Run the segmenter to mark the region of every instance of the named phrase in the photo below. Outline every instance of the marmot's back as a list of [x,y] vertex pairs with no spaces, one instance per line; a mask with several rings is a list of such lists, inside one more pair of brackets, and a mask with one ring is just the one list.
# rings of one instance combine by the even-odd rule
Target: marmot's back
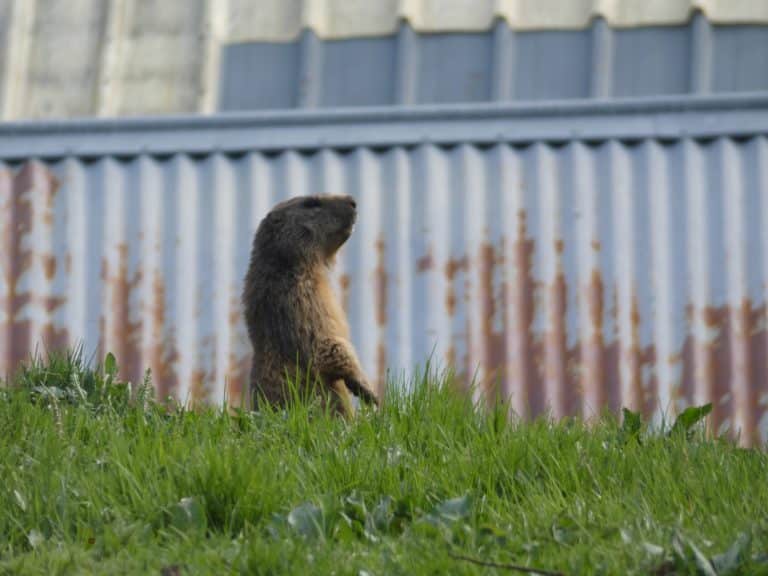
[[[284,406],[287,399],[286,374],[307,376],[308,371],[327,390],[341,396],[348,394],[340,382],[367,401],[378,402],[368,384],[349,341],[347,322],[330,285],[328,273],[338,250],[350,236],[356,219],[356,204],[350,196],[311,196],[291,199],[276,205],[261,222],[254,237],[249,266],[242,295],[249,338],[253,347],[250,392],[262,397],[274,405]],[[349,399],[341,397],[342,404]]]

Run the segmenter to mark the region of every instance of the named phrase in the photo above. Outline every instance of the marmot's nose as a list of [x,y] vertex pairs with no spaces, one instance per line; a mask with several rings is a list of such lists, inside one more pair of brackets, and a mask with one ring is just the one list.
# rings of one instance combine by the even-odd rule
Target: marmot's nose
[[356,203],[355,199],[351,196],[347,196],[346,200],[350,203],[353,208],[356,208]]

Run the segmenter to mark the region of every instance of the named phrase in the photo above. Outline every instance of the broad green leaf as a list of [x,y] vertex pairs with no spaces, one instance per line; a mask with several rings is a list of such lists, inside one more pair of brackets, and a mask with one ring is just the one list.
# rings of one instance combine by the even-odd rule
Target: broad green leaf
[[683,431],[687,432],[697,423],[705,418],[712,410],[712,404],[709,403],[701,406],[693,406],[686,409],[678,415],[672,428],[669,434],[674,434]]
[[552,526],[552,537],[558,544],[565,545],[569,545],[575,541],[577,537],[577,531],[578,527],[575,521],[571,517],[564,516],[557,520]]
[[392,498],[389,496],[384,496],[378,503],[373,510],[366,518],[366,530],[370,532],[380,531],[381,532],[388,532],[394,516],[392,509]]
[[117,373],[117,364],[115,356],[111,351],[106,354],[104,365],[104,370],[105,374],[109,376],[114,378]]
[[471,512],[472,500],[468,494],[464,496],[447,500],[439,504],[435,509],[435,513],[444,519],[451,521],[459,520],[468,516]]
[[626,408],[622,408],[623,419],[621,429],[621,437],[625,442],[632,438],[638,439],[641,431],[642,423],[641,413],[632,411]]
[[323,524],[323,512],[321,508],[309,502],[296,506],[288,515],[287,522],[292,528],[301,535],[310,539],[322,539],[324,535]]

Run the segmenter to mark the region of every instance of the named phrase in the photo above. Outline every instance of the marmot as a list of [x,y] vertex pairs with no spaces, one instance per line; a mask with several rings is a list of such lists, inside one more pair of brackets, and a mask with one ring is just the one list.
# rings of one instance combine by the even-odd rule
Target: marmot
[[330,281],[329,274],[336,253],[351,235],[357,214],[355,199],[346,195],[316,195],[291,198],[274,206],[259,224],[253,239],[249,265],[242,294],[246,325],[253,352],[250,380],[251,406],[259,395],[275,407],[284,407],[290,395],[285,378],[301,375],[301,385],[306,384],[307,375],[325,391],[336,414],[352,415],[350,391],[367,403],[380,404],[376,394],[368,383],[349,338],[349,328],[344,313],[335,296]]

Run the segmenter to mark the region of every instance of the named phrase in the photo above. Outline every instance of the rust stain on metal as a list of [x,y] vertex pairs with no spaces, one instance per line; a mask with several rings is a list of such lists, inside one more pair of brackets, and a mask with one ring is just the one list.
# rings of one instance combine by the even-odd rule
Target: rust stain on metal
[[688,306],[689,323],[698,320],[706,327],[707,333],[704,337],[690,332],[683,346],[683,367],[682,390],[685,397],[692,401],[702,398],[713,402],[712,430],[716,432],[724,422],[729,421],[731,430],[737,422],[743,426],[741,441],[744,446],[751,446],[757,443],[757,425],[765,409],[758,404],[759,396],[768,392],[768,331],[765,326],[766,306],[755,306],[748,300],[735,307],[723,306],[698,309]]
[[547,402],[555,417],[559,418],[567,414],[570,408],[570,393],[574,386],[568,377],[567,340],[565,323],[567,315],[567,286],[559,261],[558,270],[553,284],[547,287],[549,312],[545,340],[545,376],[547,384]]
[[[128,265],[128,246],[120,243],[117,247],[117,262],[112,263],[105,259],[102,262],[102,278],[108,291],[112,293],[112,301],[114,308],[108,312],[112,319],[110,324],[111,332],[109,340],[115,348],[114,350],[104,350],[113,352],[117,358],[122,359],[121,364],[127,370],[122,376],[133,382],[141,382],[143,378],[141,343],[141,319],[132,321],[131,317],[130,304],[131,293],[140,284],[142,275],[140,268],[129,278]],[[106,338],[106,334],[102,332],[102,337]]]
[[230,406],[244,406],[245,397],[245,393],[247,389],[251,357],[247,355],[239,357],[235,354],[231,352],[228,357],[227,382],[227,401]]
[[[227,365],[226,387],[227,393],[227,402],[231,405],[243,405],[244,397],[244,392],[247,388],[251,357],[250,353],[240,356],[231,350],[228,356]],[[243,313],[238,291],[233,289],[230,296],[229,311],[229,325],[232,327],[242,327],[241,323],[243,318]],[[244,341],[248,339],[244,334],[240,334]],[[236,330],[233,334],[237,334]]]
[[175,347],[175,338],[165,338],[166,320],[166,289],[162,274],[159,270],[154,273],[152,283],[153,298],[152,317],[152,345],[150,355],[150,365],[154,376],[153,380],[158,398],[163,399],[174,393],[177,388],[177,377],[175,369],[178,353]]
[[[201,369],[195,369],[190,376],[190,393],[189,404],[193,407],[198,405],[207,399],[208,393],[206,383],[209,379],[207,373]],[[188,399],[181,398],[182,403],[183,402]]]
[[446,294],[445,300],[445,304],[447,313],[451,316],[455,315],[456,305],[456,294],[451,285],[450,284]]
[[385,326],[387,318],[387,295],[388,277],[386,269],[385,250],[385,244],[383,238],[380,237],[376,242],[377,264],[374,274],[374,280],[376,303],[376,321],[379,326]]
[[[628,315],[633,325],[630,339],[626,343],[615,337],[606,343],[603,338],[605,290],[599,270],[593,270],[589,282],[580,296],[586,298],[590,330],[569,347],[566,327],[568,285],[559,260],[554,281],[550,284],[537,281],[533,274],[534,241],[527,234],[525,212],[518,214],[518,234],[511,247],[515,274],[512,284],[504,286],[501,297],[495,295],[493,287],[494,267],[502,263],[491,244],[482,245],[479,259],[481,312],[482,363],[486,373],[484,384],[490,397],[494,394],[491,383],[502,373],[506,391],[518,395],[513,404],[524,415],[536,415],[547,409],[557,416],[579,413],[580,400],[585,401],[585,407],[598,412],[605,407],[616,409],[622,405],[620,368],[625,361],[630,364],[629,377],[637,409],[649,412],[655,407],[655,349],[653,345],[641,347],[639,343],[640,318],[636,299]],[[537,305],[536,292],[546,295],[547,320],[542,334],[538,334],[533,325]],[[516,326],[506,326],[500,331],[494,329],[494,318],[508,305],[512,306],[511,313]],[[618,315],[618,300],[614,293],[612,313]],[[556,243],[556,253],[560,254],[560,246]]]
[[506,369],[506,335],[504,330],[498,331],[494,330],[494,319],[497,318],[497,313],[502,315],[502,327],[507,305],[506,292],[503,288],[499,294],[494,292],[494,276],[496,268],[499,264],[503,264],[503,251],[497,253],[493,244],[485,242],[480,246],[479,257],[479,294],[481,305],[480,331],[482,343],[481,360],[484,371],[484,378],[480,384],[487,398],[491,401],[503,391],[496,389],[500,383]]
[[[449,259],[445,264],[444,271],[448,286],[445,297],[445,305],[447,313],[451,316],[455,315],[457,301],[456,292],[454,284],[455,277],[458,272],[467,270],[469,263],[467,257],[466,256],[456,259]],[[465,298],[468,298],[469,290],[465,290]]]
[[468,267],[468,260],[466,256],[455,259],[449,259],[446,263],[444,269],[445,275],[448,280],[453,280],[457,272],[462,271],[466,271]]
[[56,271],[57,264],[56,259],[54,255],[43,255],[41,257],[43,264],[43,268],[46,279],[51,280],[54,278]]
[[603,327],[604,303],[604,288],[601,273],[595,268],[591,273],[589,283],[583,295],[587,302],[588,316],[586,320],[590,326],[590,334],[582,344],[582,370],[581,389],[591,410],[599,411],[606,401],[606,396],[604,392],[605,384]]
[[419,258],[417,262],[417,272],[426,272],[434,267],[434,261],[432,251],[428,250],[426,254]]
[[[53,200],[58,188],[58,181],[43,164],[36,161],[26,163],[15,175],[9,170],[0,171],[0,193],[3,206],[3,224],[1,228],[5,233],[2,241],[5,248],[2,255],[3,282],[6,287],[5,293],[0,299],[0,306],[4,311],[6,325],[0,332],[0,352],[5,371],[9,374],[15,371],[19,364],[39,344],[49,351],[60,349],[67,345],[69,339],[68,330],[54,326],[50,317],[53,312],[65,303],[64,297],[45,295],[37,292],[37,286],[22,288],[19,284],[23,276],[33,268],[38,257],[44,278],[50,281],[55,271],[55,259],[52,270],[52,256],[36,254],[27,240],[34,232],[37,226],[51,227]],[[25,309],[31,306],[44,310],[44,319],[38,324]],[[43,342],[31,342],[33,334],[38,334]]]
[[532,335],[535,306],[535,295],[536,287],[533,276],[534,240],[528,236],[525,211],[519,211],[516,236],[512,246],[513,263],[515,272],[515,278],[510,288],[512,310],[517,323],[516,329],[510,330],[510,376],[511,380],[509,388],[516,397],[513,403],[518,413],[523,417],[539,412],[541,395],[541,382],[536,369],[534,358],[534,344]]
[[634,293],[631,299],[630,318],[630,329],[629,342],[622,343],[623,350],[622,357],[627,366],[627,376],[629,380],[626,384],[629,394],[627,398],[622,398],[622,405],[633,410],[640,410],[643,406],[643,393],[641,379],[641,353],[639,345],[639,337],[640,317],[638,303]]

